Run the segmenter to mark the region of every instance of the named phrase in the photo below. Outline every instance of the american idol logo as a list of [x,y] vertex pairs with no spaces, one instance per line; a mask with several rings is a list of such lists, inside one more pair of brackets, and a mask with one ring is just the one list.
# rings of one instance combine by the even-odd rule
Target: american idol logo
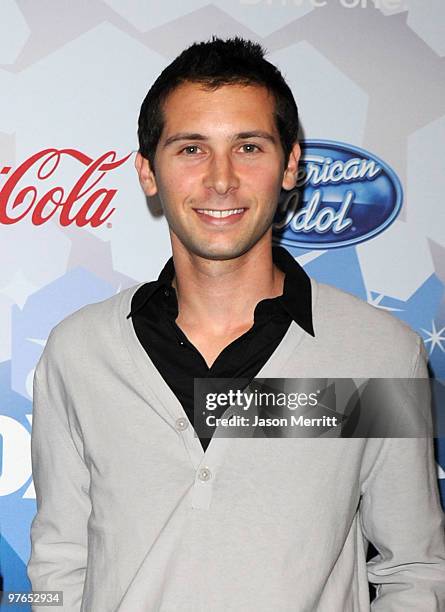
[[273,224],[274,240],[288,246],[323,249],[354,245],[367,240],[382,232],[395,220],[402,206],[403,192],[399,179],[389,165],[371,153],[349,144],[322,140],[307,140],[302,145],[302,152],[296,186],[292,191],[282,193]]

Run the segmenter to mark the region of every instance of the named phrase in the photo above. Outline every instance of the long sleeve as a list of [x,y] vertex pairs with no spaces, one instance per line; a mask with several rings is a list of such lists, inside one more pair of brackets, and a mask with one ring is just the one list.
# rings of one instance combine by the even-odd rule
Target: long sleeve
[[53,339],[51,334],[36,370],[34,380],[33,414],[31,446],[33,477],[36,492],[37,512],[31,527],[31,554],[27,569],[33,590],[52,590],[63,591],[63,609],[72,612],[80,610],[87,563],[87,523],[90,512],[89,487],[89,472],[71,437],[66,407],[67,399],[59,369],[57,355],[53,350]]
[[[360,507],[360,516],[363,533],[379,553],[368,562],[368,580],[377,587],[377,595],[371,606],[372,612],[445,612],[445,549],[444,516],[440,505],[432,437],[414,438],[389,438],[384,440],[382,450],[362,497]],[[419,339],[418,351],[413,370],[412,378],[427,378],[425,349]]]

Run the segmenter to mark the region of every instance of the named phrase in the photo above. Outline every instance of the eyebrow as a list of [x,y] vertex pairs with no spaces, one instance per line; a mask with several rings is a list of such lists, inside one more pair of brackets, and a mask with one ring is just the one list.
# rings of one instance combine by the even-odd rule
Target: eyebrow
[[[175,142],[191,140],[200,141],[205,141],[210,140],[205,135],[198,133],[181,132],[168,137],[162,147],[166,147]],[[276,144],[276,138],[268,132],[260,130],[250,130],[252,131],[247,131],[236,134],[231,138],[232,141],[249,139],[252,138],[260,138],[265,139],[275,144]]]

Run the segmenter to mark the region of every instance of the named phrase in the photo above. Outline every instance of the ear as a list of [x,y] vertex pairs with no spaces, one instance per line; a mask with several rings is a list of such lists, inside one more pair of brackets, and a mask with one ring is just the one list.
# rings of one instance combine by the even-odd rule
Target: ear
[[135,167],[137,171],[139,178],[140,183],[144,192],[148,196],[154,196],[157,192],[157,188],[156,179],[153,171],[147,158],[145,158],[138,152],[135,159]]
[[296,176],[298,168],[298,164],[301,154],[301,149],[298,143],[295,143],[292,148],[289,157],[284,173],[282,184],[282,186],[285,190],[289,190],[295,187],[296,183]]

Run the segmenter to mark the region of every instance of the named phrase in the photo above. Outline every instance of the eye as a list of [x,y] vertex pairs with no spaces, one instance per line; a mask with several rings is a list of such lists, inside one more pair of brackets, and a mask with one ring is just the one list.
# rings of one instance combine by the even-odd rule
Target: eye
[[200,148],[196,145],[189,145],[181,149],[180,153],[184,153],[186,155],[193,155],[199,152]]
[[257,145],[250,143],[246,143],[241,146],[242,149],[244,149],[244,152],[249,153],[253,153],[257,151],[260,151],[260,149]]

